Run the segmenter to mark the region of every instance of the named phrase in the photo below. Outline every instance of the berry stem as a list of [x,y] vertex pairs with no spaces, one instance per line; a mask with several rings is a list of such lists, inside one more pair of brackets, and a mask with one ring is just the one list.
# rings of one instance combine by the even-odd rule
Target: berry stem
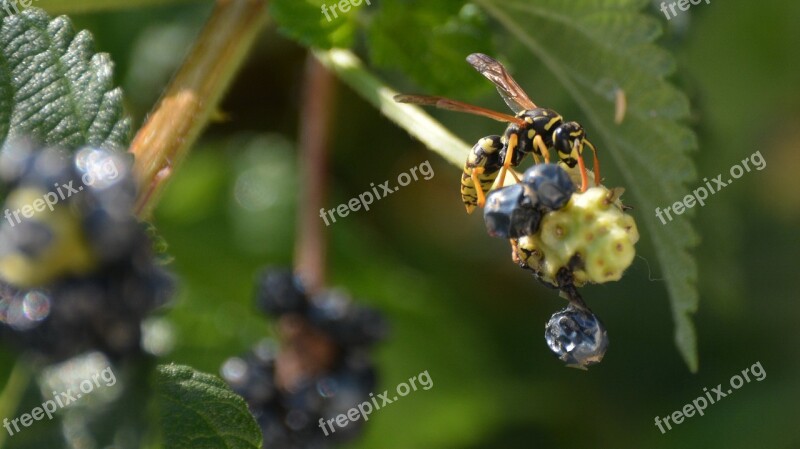
[[159,102],[133,140],[130,150],[136,157],[134,169],[140,188],[136,211],[140,218],[147,218],[152,211],[167,181],[188,152],[215,112],[224,93],[243,62],[266,19],[266,0],[218,0],[211,16],[201,32],[189,54]]
[[[327,197],[328,159],[331,126],[333,121],[332,109],[334,105],[336,90],[335,77],[315,58],[310,53],[307,58],[303,84],[303,91],[298,150],[299,178],[303,180],[301,184],[298,206],[298,231],[295,252],[295,272],[302,280],[307,292],[312,295],[322,289],[325,283],[327,244],[326,228],[320,215]],[[336,349],[330,339],[313,327],[304,316],[283,316],[279,321],[278,332],[281,337],[281,351],[276,360],[276,384],[281,388],[290,389],[303,379],[315,377],[330,369],[336,356]]]
[[326,253],[326,232],[321,216],[326,196],[328,174],[328,153],[331,125],[333,120],[332,111],[335,99],[336,87],[334,76],[315,58],[309,54],[306,64],[302,105],[298,154],[299,179],[302,179],[298,212],[298,235],[295,252],[296,273],[301,276],[308,290],[313,293],[319,290],[325,283]]

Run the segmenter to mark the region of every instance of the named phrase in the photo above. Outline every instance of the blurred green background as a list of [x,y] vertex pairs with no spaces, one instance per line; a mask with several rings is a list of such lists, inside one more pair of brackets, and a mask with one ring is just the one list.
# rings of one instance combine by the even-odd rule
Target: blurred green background
[[[691,375],[674,347],[671,312],[659,268],[644,228],[636,261],[620,282],[585,288],[584,297],[609,330],[611,345],[604,361],[587,372],[565,368],[550,353],[543,339],[544,322],[565,303],[510,261],[508,243],[487,237],[480,216],[465,216],[458,192],[460,171],[420,145],[344,86],[338,84],[332,131],[330,189],[326,205],[331,208],[427,160],[436,172],[432,180],[415,182],[363,211],[353,213],[327,228],[329,285],[345,287],[361,301],[379,307],[392,321],[392,337],[377,350],[382,392],[428,369],[434,388],[412,394],[371,416],[364,438],[352,447],[375,448],[800,448],[800,428],[795,424],[800,408],[800,307],[793,273],[800,250],[796,233],[800,222],[800,75],[800,3],[773,0],[761,2],[735,0],[694,7],[678,21],[667,22],[654,5],[651,12],[668,28],[660,42],[675,54],[680,68],[672,80],[690,96],[700,150],[693,155],[700,177],[714,177],[759,149],[767,168],[750,173],[712,197],[693,216],[703,243],[694,251],[699,263],[700,310],[695,317],[699,342],[700,371]],[[253,278],[261,265],[292,265],[298,193],[296,150],[305,50],[269,27],[221,105],[229,120],[211,126],[175,177],[153,219],[167,242],[182,282],[179,300],[166,317],[175,329],[175,349],[163,358],[216,374],[225,358],[241,353],[260,338],[273,333],[270,322],[256,312],[252,304]],[[139,124],[179,63],[210,9],[207,4],[75,17],[77,26],[93,30],[100,50],[111,53],[132,112]],[[749,384],[663,435],[654,424],[655,415],[664,417],[758,361],[766,369],[766,380]],[[579,121],[586,121],[559,83],[534,60],[526,65],[517,62],[518,80],[537,101]],[[467,143],[500,131],[496,122],[437,111],[432,113]],[[459,98],[499,109],[495,93]],[[603,170],[610,185],[622,177],[610,161]],[[409,87],[394,73],[379,73],[402,90]],[[529,58],[510,42],[508,59]],[[653,212],[634,208],[635,218]]]

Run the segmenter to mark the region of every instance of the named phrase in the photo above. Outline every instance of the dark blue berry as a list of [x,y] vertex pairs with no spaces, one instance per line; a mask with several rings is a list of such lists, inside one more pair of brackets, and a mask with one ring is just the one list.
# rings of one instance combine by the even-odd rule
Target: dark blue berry
[[343,347],[367,346],[375,343],[385,338],[388,333],[388,324],[379,312],[370,308],[354,304],[348,296],[340,291],[330,290],[321,293],[313,298],[308,314],[309,320],[321,330],[327,334],[338,344]]
[[275,343],[262,341],[246,356],[229,358],[222,367],[222,375],[235,391],[244,397],[262,430],[265,448],[304,449],[327,448],[360,435],[364,421],[350,422],[345,429],[335,424],[334,430],[320,428],[320,419],[327,421],[370,399],[369,395],[377,387],[374,363],[369,353],[369,346],[385,337],[388,327],[385,319],[375,310],[355,304],[346,293],[338,290],[326,290],[309,299],[304,289],[290,270],[267,270],[259,280],[257,300],[262,309],[275,315],[291,312],[295,314],[281,318],[302,321],[306,331],[326,336],[332,349],[331,359],[324,365],[306,370],[293,370],[292,378],[279,381],[277,372],[285,373],[279,363],[284,360],[291,360],[297,348],[292,342],[293,337],[284,335],[289,341],[280,357]]
[[272,316],[279,316],[288,313],[304,313],[308,305],[308,299],[303,285],[299,278],[290,270],[286,269],[266,269],[260,277],[257,288],[256,297],[256,303],[260,310]]
[[556,164],[536,164],[530,168],[524,173],[522,182],[530,185],[535,192],[539,205],[547,210],[557,210],[562,208],[568,202],[572,195],[576,190],[575,186],[571,179],[564,169]]
[[260,359],[253,353],[243,358],[237,357],[230,358],[222,365],[221,374],[235,392],[245,398],[250,406],[254,408],[262,407],[277,398],[274,383],[274,361],[265,361]]
[[538,229],[543,214],[538,206],[537,195],[531,187],[523,183],[519,183],[494,190],[488,194],[484,211],[484,219],[488,233],[493,237],[510,238],[516,238],[535,233]]
[[579,309],[571,305],[564,309],[552,315],[546,326],[545,339],[552,352],[561,360],[565,362],[567,366],[584,369],[601,361],[607,349],[609,341],[605,327],[595,315],[587,310]]

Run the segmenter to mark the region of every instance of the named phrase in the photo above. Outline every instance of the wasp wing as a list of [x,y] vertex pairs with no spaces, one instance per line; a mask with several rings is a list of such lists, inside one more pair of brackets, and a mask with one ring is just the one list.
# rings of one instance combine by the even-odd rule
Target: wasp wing
[[506,70],[504,66],[494,59],[484,54],[479,53],[475,53],[467,56],[467,61],[476,70],[493,83],[504,100],[511,110],[518,113],[524,110],[529,110],[537,108],[535,104],[527,95],[513,78]]

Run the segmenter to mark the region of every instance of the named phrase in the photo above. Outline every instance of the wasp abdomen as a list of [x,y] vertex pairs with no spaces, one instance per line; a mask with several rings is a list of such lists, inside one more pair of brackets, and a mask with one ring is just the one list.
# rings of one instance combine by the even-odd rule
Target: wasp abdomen
[[[477,205],[483,192],[490,190],[502,165],[501,151],[504,147],[503,140],[499,135],[492,135],[480,139],[473,147],[464,166],[461,182],[461,197],[469,214]],[[481,188],[481,195],[479,195],[477,188]],[[479,185],[476,187],[476,179]]]

